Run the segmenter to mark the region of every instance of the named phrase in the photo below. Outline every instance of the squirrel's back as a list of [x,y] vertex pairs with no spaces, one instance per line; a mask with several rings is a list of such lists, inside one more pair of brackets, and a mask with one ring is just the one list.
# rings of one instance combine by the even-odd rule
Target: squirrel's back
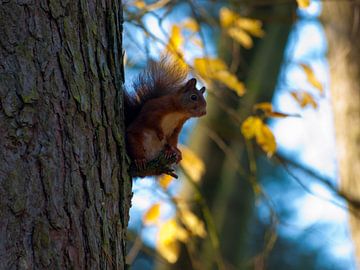
[[125,112],[126,126],[130,125],[138,115],[142,107],[148,100],[174,93],[184,85],[188,72],[182,65],[168,57],[163,57],[159,62],[151,61],[148,66],[147,69],[140,73],[138,77],[133,83],[134,93],[125,92]]

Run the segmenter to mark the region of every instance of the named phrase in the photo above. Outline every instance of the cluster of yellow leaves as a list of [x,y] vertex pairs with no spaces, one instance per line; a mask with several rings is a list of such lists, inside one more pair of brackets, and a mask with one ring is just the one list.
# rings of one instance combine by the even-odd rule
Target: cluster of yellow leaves
[[241,127],[241,131],[243,135],[246,139],[251,139],[255,137],[257,144],[270,156],[271,156],[275,153],[276,149],[276,143],[275,138],[272,132],[269,127],[265,124],[261,118],[254,116],[249,116],[243,123]]
[[297,1],[299,8],[306,8],[310,5],[311,1],[312,0],[297,0]]
[[253,46],[253,41],[251,36],[259,37],[263,37],[264,33],[262,29],[262,22],[258,20],[247,18],[241,17],[240,15],[225,7],[220,9],[220,22],[221,26],[225,29],[227,34],[244,47],[248,49]]
[[159,220],[160,214],[160,204],[156,203],[150,207],[143,217],[143,221],[144,225],[152,225],[156,224],[159,226],[159,230],[156,247],[158,251],[167,261],[171,263],[175,263],[179,257],[180,249],[180,242],[187,243],[190,239],[191,236],[196,236],[204,238],[206,236],[206,232],[204,223],[194,214],[190,210],[185,207],[179,207],[178,213],[179,221],[177,219],[173,218],[161,223]]
[[157,240],[157,245],[156,247],[159,253],[170,263],[175,263],[179,257],[180,249],[180,245],[179,241],[186,242],[188,239],[188,233],[183,227],[179,225],[175,219],[171,219],[162,224],[160,228]]
[[[313,95],[306,91],[292,91],[291,94],[301,107],[303,108],[309,105],[313,107],[315,110],[318,106],[318,105]],[[324,93],[324,89],[322,84],[321,83],[317,78],[314,73],[313,69],[308,65],[302,63],[300,65],[305,73],[308,82],[319,91],[320,95]]]
[[193,235],[204,238],[206,236],[206,232],[204,223],[193,213],[187,208],[184,206],[180,208],[180,218],[182,222],[185,226],[191,233]]
[[190,239],[191,236],[196,236],[204,238],[206,236],[206,232],[204,224],[199,218],[188,209],[184,208],[184,209],[179,210],[179,218],[184,227],[178,223],[175,219],[170,219],[161,225],[157,241],[157,245],[156,247],[158,251],[167,261],[171,263],[175,263],[179,257],[180,251],[180,242],[187,243]]
[[[255,116],[249,116],[243,123],[241,129],[242,133],[246,139],[251,139],[255,137],[257,143],[269,156],[273,155],[276,150],[276,141],[274,136],[272,132],[268,126],[263,122],[262,118]],[[263,113],[263,117],[282,118],[290,116],[299,117],[299,115],[295,114],[292,115],[280,112],[274,111],[272,104],[268,102],[264,102],[253,105],[253,110],[256,112],[260,111]]]
[[244,95],[245,91],[245,87],[243,83],[239,81],[235,75],[230,72],[227,66],[224,61],[218,58],[196,58],[194,62],[194,67],[196,71],[202,78],[210,83],[212,79],[220,82],[228,87],[232,90],[236,92],[238,96]]

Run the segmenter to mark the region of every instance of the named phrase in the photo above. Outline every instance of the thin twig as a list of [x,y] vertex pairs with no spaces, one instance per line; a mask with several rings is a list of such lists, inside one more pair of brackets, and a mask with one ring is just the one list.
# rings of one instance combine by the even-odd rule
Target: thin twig
[[347,207],[347,206],[336,201],[332,199],[326,198],[314,192],[303,183],[301,179],[294,174],[289,168],[287,164],[276,156],[273,157],[282,165],[285,171],[308,193],[314,196],[330,203],[337,206],[342,209],[346,211],[348,211],[355,216],[355,217],[360,218],[360,214],[358,210],[360,209],[360,202],[356,199],[351,198],[347,195],[340,191],[335,189],[331,189],[334,193],[345,200],[351,207]]

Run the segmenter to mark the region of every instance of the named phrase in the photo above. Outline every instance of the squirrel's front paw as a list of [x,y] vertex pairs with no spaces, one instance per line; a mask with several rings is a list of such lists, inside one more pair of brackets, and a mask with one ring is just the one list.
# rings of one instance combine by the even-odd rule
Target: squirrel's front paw
[[176,153],[169,147],[166,147],[164,150],[164,154],[165,158],[169,160],[173,158],[174,157]]
[[137,170],[140,171],[145,169],[146,167],[146,163],[147,163],[146,159],[135,159],[134,162],[134,164]]
[[176,158],[176,163],[179,163],[182,159],[182,155],[181,151],[177,148],[175,146]]
[[173,150],[173,155],[176,159],[175,162],[178,163],[182,160],[182,154],[180,150],[176,147],[171,146],[172,152]]
[[169,145],[165,148],[164,152],[165,158],[170,160],[171,159],[175,159],[175,162],[178,163],[180,162],[182,158],[182,154],[181,154],[180,150],[175,147]]

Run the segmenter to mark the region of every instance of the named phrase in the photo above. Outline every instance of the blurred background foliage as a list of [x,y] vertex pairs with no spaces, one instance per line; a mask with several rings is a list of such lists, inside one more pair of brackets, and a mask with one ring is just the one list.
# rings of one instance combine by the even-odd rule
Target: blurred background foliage
[[[126,54],[126,85],[131,92],[131,79],[144,68],[149,60],[157,60],[163,55],[170,55],[176,65],[183,65],[198,79],[198,83],[207,87],[208,112],[206,117],[188,122],[181,135],[183,158],[179,170],[180,179],[176,180],[169,176],[135,180],[133,204],[129,232],[129,251],[127,259],[132,269],[317,269],[356,269],[353,248],[347,222],[347,203],[354,203],[338,188],[332,124],[326,125],[326,129],[316,128],[332,121],[329,100],[325,37],[320,35],[322,30],[309,32],[313,35],[320,34],[319,38],[300,33],[306,26],[321,28],[317,17],[320,13],[321,2],[306,0],[253,0],[223,1],[163,0],[155,1],[129,0],[124,7],[124,47]],[[313,131],[306,133],[305,128],[315,129],[323,145],[314,145]],[[310,152],[314,155],[315,163],[302,156]],[[293,149],[285,143],[293,140],[297,144]],[[303,123],[312,120],[312,126]],[[307,140],[301,140],[304,134],[308,136]]]

